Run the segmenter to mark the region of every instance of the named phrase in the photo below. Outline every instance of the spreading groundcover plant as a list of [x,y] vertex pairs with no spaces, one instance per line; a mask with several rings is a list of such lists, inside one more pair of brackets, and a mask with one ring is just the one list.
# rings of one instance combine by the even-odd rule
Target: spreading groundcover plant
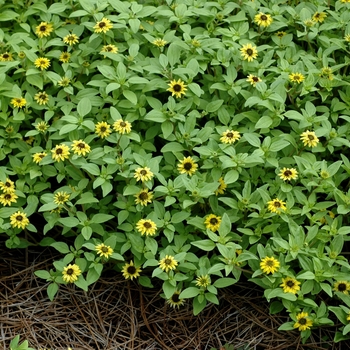
[[335,341],[350,339],[350,297],[349,232],[350,194],[349,190],[350,80],[348,75],[350,47],[350,5],[348,0],[303,2],[283,1],[138,1],[65,1],[51,3],[40,1],[0,1],[0,204],[0,232],[7,237],[7,248],[23,248],[31,245],[52,246],[62,254],[62,259],[54,262],[52,270],[35,272],[38,277],[48,280],[48,296],[53,299],[61,284],[72,283],[85,290],[100,278],[103,269],[112,269],[133,281],[149,288],[155,280],[162,280],[164,300],[175,309],[192,302],[194,314],[201,312],[208,303],[219,304],[218,289],[232,286],[242,278],[261,286],[274,314],[285,309],[291,320],[281,326],[281,330],[299,330],[304,343],[316,327],[331,325],[337,318],[343,325],[336,334]]

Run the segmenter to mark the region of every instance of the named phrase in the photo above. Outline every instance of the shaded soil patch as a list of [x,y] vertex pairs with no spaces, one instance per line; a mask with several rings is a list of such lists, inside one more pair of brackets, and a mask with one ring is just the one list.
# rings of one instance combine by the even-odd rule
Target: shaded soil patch
[[34,349],[65,349],[69,346],[77,350],[120,350],[124,349],[147,350],[187,349],[200,350],[215,348],[220,349],[226,344],[232,344],[235,350],[270,349],[278,350],[283,349],[329,349],[336,350],[350,348],[346,343],[336,344],[332,342],[336,327],[322,328],[314,331],[312,336],[305,345],[301,344],[298,331],[280,332],[276,329],[289,318],[285,315],[269,315],[269,306],[265,299],[261,298],[262,290],[249,283],[240,283],[219,292],[220,306],[209,304],[199,316],[194,316],[189,302],[177,311],[168,306],[162,297],[160,288],[146,289],[133,282],[126,282],[119,272],[102,278],[85,292],[72,285],[62,286],[53,302],[48,299],[46,292],[47,283],[34,275],[35,270],[52,268],[52,261],[61,257],[47,248],[29,248],[28,253],[24,250],[8,250],[3,247],[0,251],[0,349],[8,349],[10,341],[19,333],[22,340],[27,339]]

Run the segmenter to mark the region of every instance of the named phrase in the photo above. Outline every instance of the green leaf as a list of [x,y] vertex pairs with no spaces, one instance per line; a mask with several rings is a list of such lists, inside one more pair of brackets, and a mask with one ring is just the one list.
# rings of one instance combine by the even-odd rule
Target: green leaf
[[217,111],[222,105],[224,101],[225,100],[218,100],[210,102],[209,102],[206,107],[206,111],[209,113],[212,113]]
[[68,217],[64,218],[60,218],[58,221],[66,227],[71,227],[69,228],[76,227],[80,224],[80,222],[77,218],[73,217]]
[[223,288],[234,284],[238,281],[236,279],[230,278],[220,278],[214,282],[213,285],[217,288]]
[[47,289],[47,293],[50,300],[51,301],[53,301],[55,296],[58,291],[59,287],[57,283],[51,283],[48,287]]
[[298,275],[296,278],[299,279],[313,280],[315,279],[315,275],[311,271],[307,271],[305,272],[304,272]]
[[206,239],[207,240],[201,240],[193,242],[191,242],[191,244],[201,249],[201,250],[208,251],[212,251],[216,246],[214,242],[210,240]]
[[49,272],[45,270],[37,270],[39,271],[35,271],[34,273],[37,277],[47,280],[51,278],[51,276]]
[[0,21],[11,21],[17,17],[19,16],[19,14],[13,11],[9,10],[2,10],[0,14]]
[[90,99],[86,97],[83,98],[83,99],[79,101],[77,108],[77,113],[78,111],[79,116],[83,117],[89,113],[90,113],[91,109],[92,108]]
[[70,252],[69,248],[67,244],[63,242],[55,242],[50,245],[51,246],[53,247],[61,253],[64,254],[66,254]]
[[181,292],[179,296],[180,299],[185,299],[192,298],[196,296],[200,293],[200,289],[195,287],[188,287]]
[[182,145],[176,142],[170,142],[166,144],[161,150],[162,153],[169,152],[182,152],[184,149]]
[[172,215],[171,220],[171,222],[176,224],[177,223],[183,222],[185,220],[191,215],[191,213],[182,211],[183,212],[178,212]]
[[93,215],[90,222],[93,223],[103,223],[107,221],[111,220],[116,217],[113,215],[106,214],[100,213]]
[[135,93],[129,90],[124,90],[123,92],[123,96],[128,100],[134,105],[136,106],[137,104],[138,99]]

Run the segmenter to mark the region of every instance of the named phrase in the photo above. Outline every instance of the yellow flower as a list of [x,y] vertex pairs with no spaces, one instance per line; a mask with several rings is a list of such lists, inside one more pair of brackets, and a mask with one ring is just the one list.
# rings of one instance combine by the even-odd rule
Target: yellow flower
[[106,45],[102,47],[101,52],[116,53],[118,53],[118,47],[114,46],[116,45],[110,44],[108,45]]
[[34,142],[35,138],[32,136],[27,137],[29,138],[23,138],[23,139],[26,143],[30,145]]
[[286,203],[282,201],[277,198],[274,198],[276,199],[267,202],[268,206],[268,210],[271,212],[275,213],[280,214],[281,211],[285,211],[286,209],[285,203],[286,205]]
[[344,39],[345,41],[350,43],[350,34],[346,34],[344,37]]
[[38,92],[38,93],[34,95],[34,100],[40,105],[46,105],[48,103],[49,99],[49,97],[47,93],[45,92]]
[[14,98],[11,100],[11,104],[16,108],[16,107],[21,108],[23,108],[26,104],[27,102],[25,98],[20,97],[18,98]]
[[240,139],[241,137],[240,133],[237,131],[227,129],[226,131],[222,133],[220,140],[223,143],[228,144],[232,144],[236,141]]
[[349,312],[346,319],[348,320],[346,321],[350,321],[350,312]]
[[68,201],[70,196],[67,192],[63,192],[57,192],[54,196],[54,203],[58,205],[62,205]]
[[255,15],[254,20],[254,22],[258,24],[260,26],[266,27],[270,26],[273,21],[271,15],[260,12],[259,14]]
[[11,206],[12,203],[16,203],[17,201],[15,200],[19,197],[13,192],[9,193],[4,193],[0,195],[0,203],[5,206],[7,206],[5,205]]
[[58,85],[62,87],[66,87],[70,84],[71,80],[69,78],[65,77],[62,78],[62,79],[58,81]]
[[97,22],[93,28],[95,29],[95,33],[101,33],[101,32],[105,33],[109,31],[109,30],[113,28],[113,25],[109,19],[105,18],[101,19],[103,20]]
[[99,137],[103,138],[108,137],[111,133],[110,125],[108,123],[104,122],[98,122],[95,126],[95,132]]
[[197,162],[196,164],[192,157],[186,157],[178,163],[177,167],[178,171],[182,174],[186,174],[190,176],[192,176],[196,171],[198,167],[198,166]]
[[298,328],[299,331],[304,331],[310,329],[310,328],[313,324],[312,320],[308,319],[308,313],[304,312],[300,312],[302,313],[297,314],[296,319],[297,317],[297,322],[295,323],[293,327],[296,328]]
[[158,47],[164,47],[166,44],[168,42],[162,39],[158,38],[156,39],[151,43]]
[[140,167],[135,170],[134,179],[135,177],[137,181],[141,181],[144,182],[152,179],[154,175],[153,172],[150,171],[150,168],[146,167],[142,168]]
[[221,217],[213,214],[209,214],[206,218],[204,222],[205,226],[212,231],[215,232],[219,229],[221,222]]
[[44,132],[49,128],[49,124],[48,126],[47,122],[43,121],[41,122],[37,122],[39,123],[35,126],[36,130],[38,130],[40,132]]
[[151,203],[153,198],[153,192],[149,192],[149,190],[147,189],[142,189],[140,192],[133,196],[136,198],[135,201],[136,204],[140,204],[143,206],[147,206],[149,202],[150,203]]
[[103,257],[108,258],[113,254],[113,250],[110,246],[106,246],[106,245],[102,243],[100,244],[95,246],[95,250],[96,250],[99,256]]
[[313,16],[312,15],[312,19],[315,23],[316,22],[322,23],[325,19],[327,16],[328,15],[324,12],[315,12]]
[[126,263],[123,267],[122,271],[125,278],[126,279],[131,279],[136,278],[140,276],[141,268],[139,267],[135,267],[133,261],[130,261],[130,264]]
[[140,235],[152,236],[156,234],[157,227],[155,223],[151,220],[147,219],[141,219],[137,222],[136,226],[137,230],[142,234]]
[[91,151],[90,147],[87,143],[82,140],[74,140],[72,146],[71,146],[74,153],[75,154],[82,155],[84,156]]
[[275,35],[279,37],[280,39],[287,34],[286,32],[282,31],[278,31]]
[[257,58],[258,54],[257,48],[251,44],[245,44],[247,45],[243,45],[241,49],[240,48],[241,55],[244,60],[248,60],[248,62],[250,62]]
[[52,155],[52,159],[58,162],[63,161],[66,159],[68,159],[70,154],[68,145],[63,144],[59,144],[61,145],[56,145],[56,146],[52,151],[51,149]]
[[6,52],[0,55],[0,62],[4,62],[13,61],[13,58],[11,53]]
[[218,196],[220,194],[224,194],[225,191],[227,187],[227,184],[225,183],[223,178],[221,176],[218,181],[219,181],[219,186],[217,190],[215,191],[215,195]]
[[63,280],[68,283],[72,283],[78,280],[78,276],[81,275],[81,271],[78,265],[74,264],[69,264],[68,266],[64,267],[62,274],[63,276]]
[[207,288],[211,283],[210,277],[207,275],[202,275],[196,278],[196,286],[203,287],[203,288]]
[[42,38],[50,35],[50,34],[53,30],[53,28],[51,24],[46,22],[41,22],[36,28],[35,35],[36,33],[39,38]]
[[23,229],[29,225],[29,221],[26,214],[24,212],[18,211],[16,212],[10,216],[10,222],[12,227],[14,228],[18,227]]
[[306,27],[310,27],[314,26],[315,22],[311,19],[307,19],[303,21],[303,22]]
[[60,61],[64,63],[68,63],[70,59],[71,55],[70,53],[66,52],[62,52],[59,58],[59,62]]
[[18,58],[21,59],[22,59],[26,58],[26,54],[22,51],[21,50],[18,54]]
[[168,83],[169,87],[167,90],[168,91],[172,93],[172,97],[173,96],[175,95],[177,98],[181,98],[182,96],[180,95],[185,95],[187,90],[186,86],[182,80],[180,78],[178,81],[174,80],[170,81],[170,83]]
[[333,289],[334,291],[343,293],[347,295],[349,295],[350,287],[350,283],[347,281],[346,281],[342,280],[344,281],[339,281],[334,284]]
[[40,70],[45,70],[50,67],[50,60],[47,58],[43,57],[39,57],[34,61],[34,65],[38,68],[42,69]]
[[283,181],[293,180],[297,179],[298,175],[298,173],[296,169],[292,168],[285,168],[285,167],[280,171],[279,176]]
[[326,66],[327,67],[323,67],[321,71],[321,77],[330,80],[330,81],[334,79],[334,77],[333,72],[331,68]]
[[176,308],[176,307],[179,308],[179,307],[184,305],[184,299],[180,299],[179,296],[181,293],[181,291],[177,291],[177,289],[172,296],[166,301],[171,307]]
[[299,73],[291,73],[289,76],[290,81],[292,82],[301,83],[303,80],[304,82],[305,76],[303,74]]
[[304,146],[315,147],[316,147],[319,142],[319,140],[315,133],[316,132],[312,132],[308,130],[307,131],[302,133],[300,137],[304,145]]
[[127,121],[122,121],[124,120],[120,119],[116,121],[115,121],[113,125],[113,129],[119,133],[122,134],[129,134],[131,131],[131,123]]
[[45,152],[41,152],[39,153],[35,153],[33,156],[33,161],[38,164],[42,161],[41,160],[48,154]]
[[300,289],[300,285],[301,283],[295,279],[290,277],[287,277],[282,279],[282,284],[279,286],[283,288],[283,292],[285,293],[289,293],[296,294]]
[[75,34],[70,34],[66,36],[63,39],[64,43],[69,45],[72,46],[77,43],[79,42],[79,37]]
[[167,255],[162,259],[158,262],[160,269],[161,269],[167,273],[167,272],[171,270],[175,270],[178,263],[173,256],[169,255]]
[[13,193],[15,191],[15,187],[14,182],[7,178],[5,182],[0,182],[0,188],[3,192],[8,193]]
[[251,86],[252,84],[255,88],[257,83],[263,81],[260,78],[252,74],[250,74],[247,78],[247,80],[246,81],[251,83]]
[[279,270],[280,264],[280,262],[276,259],[273,257],[266,257],[262,259],[260,263],[260,268],[263,272],[267,274],[272,273],[272,274]]

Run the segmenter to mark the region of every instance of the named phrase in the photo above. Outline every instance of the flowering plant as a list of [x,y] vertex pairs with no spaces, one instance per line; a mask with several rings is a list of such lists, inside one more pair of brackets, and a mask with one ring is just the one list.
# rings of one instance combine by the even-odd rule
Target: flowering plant
[[286,309],[292,320],[281,326],[281,330],[297,329],[305,342],[314,327],[333,324],[333,314],[344,324],[336,335],[336,341],[349,339],[349,314],[350,266],[347,259],[350,203],[349,185],[350,163],[346,151],[349,147],[350,81],[348,76],[350,32],[348,0],[332,1],[326,5],[320,1],[283,4],[275,1],[243,1],[239,4],[231,1],[128,1],[112,0],[95,2],[87,0],[63,1],[48,6],[44,0],[38,0],[29,10],[19,2],[7,3],[0,15],[0,83],[0,160],[0,232],[7,236],[7,248],[23,248],[29,245],[51,246],[63,254],[50,271],[37,271],[36,275],[48,281],[48,296],[53,299],[61,284],[72,283],[84,290],[99,279],[104,269],[113,269],[129,280],[148,287],[157,280],[161,280],[164,298],[170,306],[181,307],[191,300],[196,315],[209,303],[219,304],[218,289],[228,287],[244,278],[260,286],[267,300],[271,301],[271,314]]

